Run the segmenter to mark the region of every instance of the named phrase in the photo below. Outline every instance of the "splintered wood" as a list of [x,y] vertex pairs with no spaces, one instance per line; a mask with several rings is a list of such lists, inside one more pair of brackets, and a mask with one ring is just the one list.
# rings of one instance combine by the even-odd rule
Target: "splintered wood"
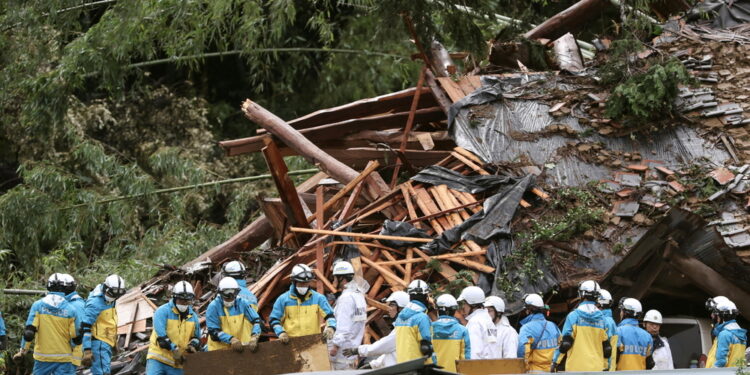
[[[384,323],[382,317],[389,307],[381,301],[393,292],[403,290],[412,280],[423,279],[432,284],[444,285],[458,278],[477,278],[479,272],[494,273],[495,269],[486,263],[486,249],[473,241],[460,241],[448,252],[437,255],[428,254],[419,248],[421,244],[429,242],[444,232],[459,225],[481,209],[485,194],[471,194],[452,189],[445,185],[436,186],[408,181],[401,184],[375,198],[361,194],[364,181],[377,174],[378,162],[372,162],[360,175],[342,188],[338,185],[327,185],[317,188],[315,214],[307,218],[309,223],[314,217],[317,225],[313,227],[298,227],[291,224],[294,220],[273,220],[274,233],[287,233],[280,241],[282,246],[295,248],[295,234],[310,236],[295,253],[278,263],[264,274],[251,288],[259,298],[259,308],[262,316],[267,316],[276,297],[288,289],[290,284],[289,272],[295,264],[304,263],[313,267],[318,280],[317,290],[329,293],[335,290],[331,273],[333,260],[347,258],[355,267],[356,272],[368,282],[370,287],[366,294],[368,306],[368,324],[365,342],[369,342],[388,334],[389,325]],[[480,159],[468,151],[457,147],[437,164],[465,175],[487,174]],[[381,234],[384,219],[405,221],[426,232],[432,238],[418,238]],[[393,244],[400,241],[413,244],[394,248]]]

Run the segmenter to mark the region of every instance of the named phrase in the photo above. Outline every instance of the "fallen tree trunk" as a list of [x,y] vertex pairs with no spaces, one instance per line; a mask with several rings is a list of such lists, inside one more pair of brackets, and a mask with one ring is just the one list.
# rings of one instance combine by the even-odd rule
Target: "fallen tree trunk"
[[587,21],[610,5],[610,2],[606,0],[582,0],[545,21],[541,24],[535,27],[524,35],[525,38],[532,39],[544,38],[554,40],[562,36],[566,33],[581,28]]

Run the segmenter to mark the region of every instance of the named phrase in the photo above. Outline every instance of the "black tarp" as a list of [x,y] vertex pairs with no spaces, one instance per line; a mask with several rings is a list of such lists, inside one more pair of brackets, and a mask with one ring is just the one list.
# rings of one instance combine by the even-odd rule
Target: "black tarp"
[[690,20],[704,20],[707,14],[711,21],[711,26],[715,28],[728,28],[750,22],[750,0],[704,0],[697,3],[690,13]]

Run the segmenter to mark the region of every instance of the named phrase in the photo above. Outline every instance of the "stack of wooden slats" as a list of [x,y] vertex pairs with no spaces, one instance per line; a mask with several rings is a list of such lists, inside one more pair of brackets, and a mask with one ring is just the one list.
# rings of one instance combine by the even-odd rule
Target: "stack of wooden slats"
[[[317,189],[315,214],[309,216],[307,222],[316,221],[312,228],[285,227],[275,229],[275,233],[285,233],[281,245],[300,243],[299,250],[271,268],[250,287],[258,297],[260,314],[267,317],[276,298],[289,288],[291,268],[297,263],[310,264],[317,276],[317,291],[335,293],[331,272],[333,261],[342,257],[340,252],[343,246],[352,246],[359,250],[360,256],[350,259],[356,270],[371,286],[367,293],[368,311],[367,341],[378,339],[390,329],[381,319],[388,306],[380,302],[391,293],[403,289],[414,279],[422,279],[434,284],[443,285],[466,274],[459,275],[460,270],[476,271],[471,274],[476,282],[479,272],[494,273],[494,268],[487,265],[485,257],[486,249],[472,241],[464,241],[456,245],[451,252],[431,257],[417,247],[397,249],[386,246],[380,240],[407,240],[411,242],[430,242],[429,238],[407,238],[379,235],[383,222],[383,212],[389,209],[396,214],[389,219],[406,221],[434,236],[461,224],[473,214],[480,211],[484,197],[455,190],[444,185],[434,186],[408,181],[396,186],[385,194],[370,202],[364,202],[360,193],[368,176],[378,168],[378,162],[371,162],[358,178],[343,187],[325,201],[325,190],[321,187]],[[470,152],[461,148],[456,148],[437,165],[465,174],[489,174],[481,167],[482,162]],[[331,230],[334,219],[344,223],[337,228],[353,228],[348,231]],[[285,225],[285,222],[275,221],[274,226]]]

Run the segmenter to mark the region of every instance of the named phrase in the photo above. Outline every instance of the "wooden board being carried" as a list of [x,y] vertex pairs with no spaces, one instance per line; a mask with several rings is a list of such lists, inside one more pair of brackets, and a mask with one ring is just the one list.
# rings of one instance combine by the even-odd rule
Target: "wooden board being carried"
[[222,350],[196,353],[188,355],[184,369],[184,375],[269,375],[302,372],[321,371],[330,371],[331,368],[326,344],[322,342],[320,334],[292,338],[287,346],[279,341],[264,342],[260,344],[257,352],[253,353],[247,350],[242,353],[238,353],[231,350]]
[[458,373],[468,375],[510,374],[519,374],[526,373],[525,367],[523,359],[486,359],[484,360],[460,360],[456,361],[457,371]]

